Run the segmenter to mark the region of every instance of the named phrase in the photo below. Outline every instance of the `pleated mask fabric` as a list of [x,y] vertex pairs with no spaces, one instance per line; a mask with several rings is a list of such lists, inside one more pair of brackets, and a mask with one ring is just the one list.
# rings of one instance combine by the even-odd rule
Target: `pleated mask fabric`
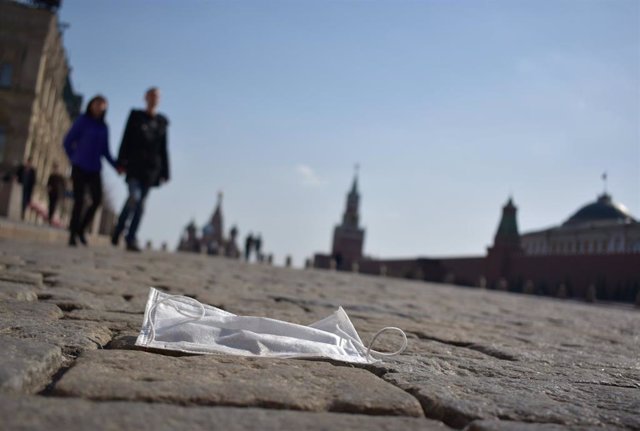
[[[406,348],[407,342],[406,336],[400,328],[390,327],[384,328],[375,335],[368,347],[364,345],[348,316],[342,307],[323,319],[306,326],[265,317],[239,316],[209,305],[202,304],[195,299],[184,296],[167,294],[154,288],[150,288],[141,331],[136,341],[136,346],[201,354],[220,353],[234,355],[279,358],[324,358],[353,363],[372,363],[378,361],[372,354],[384,356],[399,354]],[[377,352],[370,347],[381,333],[389,330],[400,332],[404,340],[402,348],[393,353]]]

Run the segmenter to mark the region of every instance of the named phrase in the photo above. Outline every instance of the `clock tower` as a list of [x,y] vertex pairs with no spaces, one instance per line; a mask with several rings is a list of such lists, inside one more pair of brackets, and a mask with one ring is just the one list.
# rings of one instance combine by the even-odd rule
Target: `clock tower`
[[364,229],[360,228],[359,223],[359,206],[360,196],[358,190],[358,168],[356,165],[356,171],[351,189],[347,196],[346,205],[341,224],[335,227],[333,236],[332,255],[336,262],[337,269],[350,270],[353,264],[361,260],[363,255]]

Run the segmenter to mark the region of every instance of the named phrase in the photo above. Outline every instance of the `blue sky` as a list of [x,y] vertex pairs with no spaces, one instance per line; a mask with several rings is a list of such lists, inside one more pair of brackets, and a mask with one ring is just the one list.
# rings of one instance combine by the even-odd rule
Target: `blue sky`
[[[458,1],[264,1],[64,0],[60,15],[70,26],[64,35],[75,87],[88,98],[98,92],[108,96],[112,152],[117,152],[129,108],[142,106],[143,91],[152,84],[162,88],[161,110],[170,118],[171,183],[151,193],[139,237],[175,246],[182,229],[193,218],[200,227],[213,211],[218,190],[223,190],[226,229],[237,223],[242,239],[249,231],[262,233],[265,250],[273,252],[279,264],[290,253],[297,265],[315,252],[329,250],[333,226],[340,221],[356,163],[360,163],[361,219],[366,231],[365,254],[382,257],[462,255],[482,254],[493,238],[502,206],[511,193],[516,203],[521,232],[558,224],[602,191],[601,172],[608,172],[608,190],[640,218],[640,2],[634,0]],[[118,208],[126,195],[123,180],[108,172],[105,176]]]

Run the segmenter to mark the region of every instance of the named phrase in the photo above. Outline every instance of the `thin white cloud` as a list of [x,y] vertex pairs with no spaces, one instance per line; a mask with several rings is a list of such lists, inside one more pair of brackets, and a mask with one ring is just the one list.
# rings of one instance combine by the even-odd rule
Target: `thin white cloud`
[[316,172],[309,166],[305,164],[298,164],[295,168],[296,172],[300,178],[303,185],[311,187],[319,187],[325,184],[327,182],[320,178]]

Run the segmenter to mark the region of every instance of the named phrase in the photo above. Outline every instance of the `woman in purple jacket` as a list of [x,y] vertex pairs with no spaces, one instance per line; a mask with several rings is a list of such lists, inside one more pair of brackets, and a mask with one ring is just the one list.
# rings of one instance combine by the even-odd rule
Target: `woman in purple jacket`
[[[84,234],[102,200],[101,160],[103,156],[120,173],[118,168],[109,150],[108,137],[108,129],[105,119],[107,107],[107,101],[104,96],[98,95],[90,99],[85,113],[78,117],[64,139],[64,147],[72,165],[72,178],[74,202],[69,230],[70,230],[69,245],[75,247],[77,238],[83,245],[87,244]],[[87,187],[91,196],[91,204],[83,215],[84,198]]]

